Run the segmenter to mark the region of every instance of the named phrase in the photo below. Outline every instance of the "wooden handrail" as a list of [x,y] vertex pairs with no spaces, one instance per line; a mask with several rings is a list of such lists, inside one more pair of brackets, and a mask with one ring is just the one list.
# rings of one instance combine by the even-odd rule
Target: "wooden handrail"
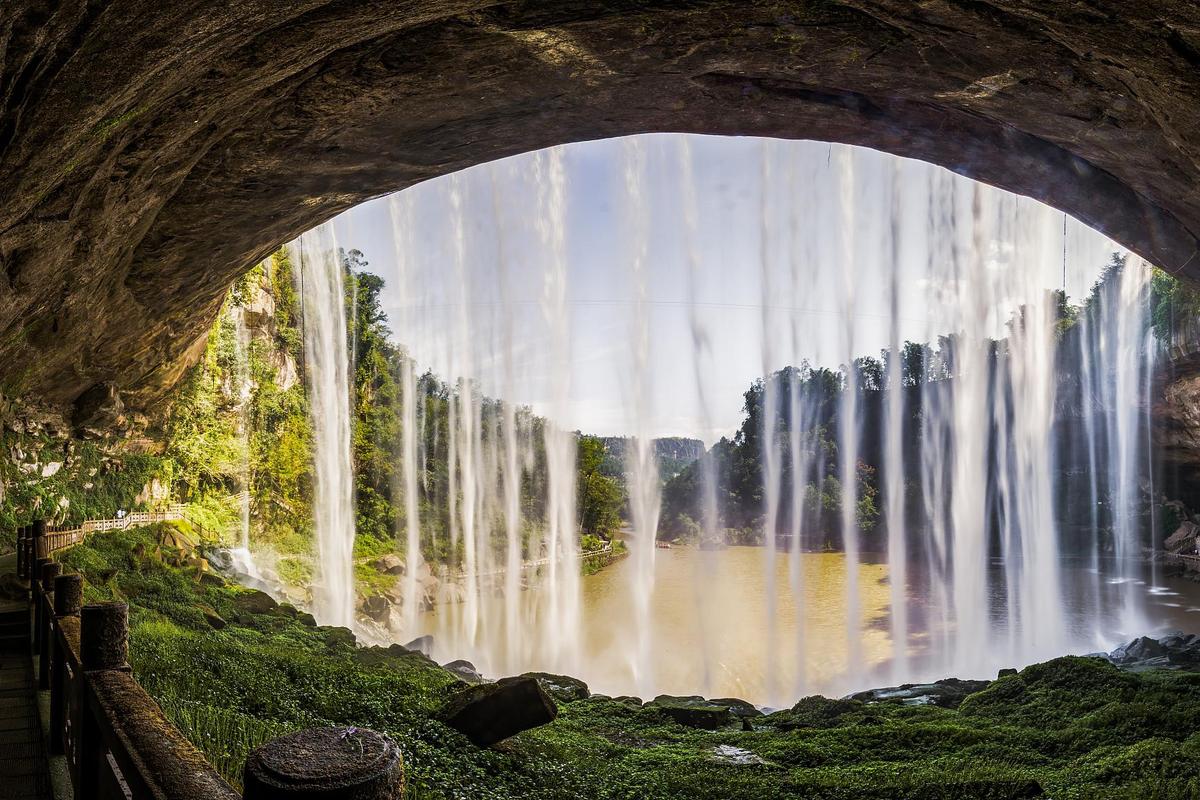
[[[62,583],[49,592],[41,579],[31,582],[39,634],[35,639],[39,662],[48,667],[41,670],[51,693],[51,751],[65,754],[76,800],[129,800],[177,798],[212,798],[216,800],[237,800],[239,796],[165,715],[151,696],[137,683],[126,664],[87,664],[82,653],[82,630],[78,607],[65,614],[55,614],[55,596]],[[127,613],[123,606],[111,612],[123,616]]]
[[[49,752],[65,756],[74,800],[242,800],[240,796],[171,721],[149,693],[137,682],[127,662],[128,609],[123,602],[81,607],[82,579],[79,575],[59,575],[60,566],[49,559],[50,537],[83,531],[49,531],[40,523],[20,535],[20,563],[29,578],[34,634],[31,640],[42,687],[50,691]],[[297,768],[296,774],[272,774],[267,781],[256,772],[252,782],[248,760],[245,800],[289,800],[312,796],[315,788],[327,800],[357,800],[382,796],[381,787],[391,787],[386,796],[402,798],[403,773],[397,749],[389,738],[360,729],[303,731],[268,743],[250,755],[271,748],[270,764]],[[374,751],[348,757],[345,752],[329,753],[329,772],[310,774],[311,761],[324,761],[324,752],[313,750],[313,742],[354,742],[367,733],[396,752],[391,760],[381,760]],[[153,516],[171,512],[141,512]]]
[[183,519],[185,515],[185,505],[172,504],[162,511],[132,512],[120,518],[97,520],[86,520],[77,528],[64,529],[58,528],[48,528],[46,535],[48,552],[55,552],[82,542],[91,533],[104,531],[121,530],[156,523]]
[[[610,541],[597,550],[577,552],[576,556],[580,561],[607,554],[612,552],[612,545]],[[535,560],[523,561],[519,569],[523,572],[532,569],[550,564],[554,559],[548,556]],[[491,577],[506,574],[508,570],[502,567],[494,570],[473,573],[475,577]],[[459,578],[469,577],[471,573],[463,572],[455,573],[450,577]]]

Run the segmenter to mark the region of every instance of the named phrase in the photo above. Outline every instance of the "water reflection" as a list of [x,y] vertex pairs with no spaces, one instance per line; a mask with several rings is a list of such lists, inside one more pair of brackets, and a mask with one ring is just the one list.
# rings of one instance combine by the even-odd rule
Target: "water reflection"
[[[890,632],[890,589],[886,565],[865,558],[858,568],[858,595],[862,616],[861,664],[849,665],[846,631],[846,558],[840,553],[803,553],[804,619],[797,617],[798,605],[790,590],[787,559],[776,559],[775,603],[766,602],[763,548],[733,547],[715,552],[680,547],[656,552],[654,592],[650,604],[652,681],[656,692],[681,695],[736,696],[761,705],[784,706],[807,694],[837,695],[890,683],[894,648]],[[582,662],[578,673],[596,692],[615,695],[636,693],[634,658],[625,646],[635,610],[631,589],[634,564],[628,558],[582,580]],[[1156,631],[1120,631],[1118,618],[1098,618],[1087,564],[1082,560],[1065,565],[1064,616],[1073,653],[1109,649],[1134,636]],[[942,638],[925,612],[923,576],[910,574],[908,661],[913,677],[930,680],[942,677],[991,677],[999,667],[1023,666],[1002,646],[989,653],[988,673],[958,676],[935,644]],[[1157,632],[1169,630],[1200,631],[1200,585],[1182,579],[1129,580],[1143,596]],[[448,637],[438,640],[435,655],[440,661],[472,656],[485,674],[490,674],[485,647],[475,654],[461,651]],[[448,634],[453,628],[453,608],[427,614],[425,627]],[[992,623],[1003,620],[1004,592],[992,591]],[[767,664],[770,641],[767,613],[773,607],[776,642],[774,664]],[[533,614],[538,606],[537,589],[525,592],[527,609]],[[1106,585],[1104,591],[1119,592],[1124,586]],[[1100,608],[1116,608],[1114,604],[1102,602]]]

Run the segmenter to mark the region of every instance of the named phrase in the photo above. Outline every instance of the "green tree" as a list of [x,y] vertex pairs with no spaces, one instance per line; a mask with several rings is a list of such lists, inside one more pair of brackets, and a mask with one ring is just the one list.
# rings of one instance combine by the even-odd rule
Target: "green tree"
[[584,533],[608,538],[620,527],[621,521],[620,513],[623,502],[623,494],[620,482],[603,471],[607,454],[603,441],[599,437],[580,435],[577,442],[578,498],[578,510],[580,525]]

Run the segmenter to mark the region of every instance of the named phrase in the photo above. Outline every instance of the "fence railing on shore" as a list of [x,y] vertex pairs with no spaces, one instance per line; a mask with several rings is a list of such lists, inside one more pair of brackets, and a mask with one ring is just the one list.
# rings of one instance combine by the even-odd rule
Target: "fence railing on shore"
[[252,752],[245,765],[243,794],[237,793],[175,725],[134,677],[128,662],[128,606],[119,602],[83,605],[83,576],[63,573],[61,565],[49,557],[52,552],[84,538],[87,533],[155,522],[182,513],[174,509],[161,512],[137,512],[121,519],[122,525],[53,532],[41,521],[21,530],[17,575],[28,582],[32,629],[31,646],[38,673],[38,688],[49,692],[49,752],[65,758],[73,800],[239,800],[285,800],[315,797],[342,800],[403,796],[403,768],[398,747],[386,736],[358,728],[325,728],[302,731],[271,741]]
[[[576,554],[577,558],[581,562],[587,559],[610,554],[613,548],[610,541],[600,548],[589,551],[582,551]],[[548,556],[540,559],[524,561],[519,569],[523,572],[543,566],[549,565],[554,559]],[[507,567],[500,567],[492,570],[474,572],[474,577],[479,578],[498,576],[508,573]],[[472,574],[462,571],[451,576],[455,578],[469,578]]]
[[1200,571],[1200,554],[1173,553],[1165,552],[1161,554],[1165,561],[1182,564],[1190,569]]

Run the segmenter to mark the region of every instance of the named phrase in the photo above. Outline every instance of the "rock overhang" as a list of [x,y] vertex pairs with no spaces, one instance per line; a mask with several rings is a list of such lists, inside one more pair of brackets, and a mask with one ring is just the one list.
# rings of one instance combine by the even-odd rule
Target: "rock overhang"
[[355,203],[475,164],[553,144],[654,131],[803,138],[857,144],[921,159],[1062,208],[1172,272],[1200,278],[1200,102],[1200,7],[1175,3],[996,2],[981,4],[863,0],[844,2],[480,2],[381,4],[357,0],[224,4],[206,0],[167,5],[125,0],[97,8],[64,4],[47,13],[31,0],[14,0],[0,11],[0,297],[0,393],[63,406],[111,387],[133,410],[152,406],[195,358],[227,288],[238,275],[281,243]]

